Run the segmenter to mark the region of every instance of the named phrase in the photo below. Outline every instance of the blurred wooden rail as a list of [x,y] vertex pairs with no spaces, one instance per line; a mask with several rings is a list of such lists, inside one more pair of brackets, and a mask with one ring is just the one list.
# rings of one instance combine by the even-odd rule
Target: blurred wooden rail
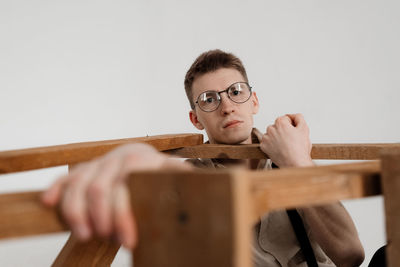
[[[379,180],[380,176],[380,170],[379,161],[357,163],[342,165],[333,165],[305,168],[297,168],[282,170],[258,171],[231,171],[219,172],[228,175],[238,175],[248,178],[251,182],[251,196],[256,207],[255,214],[255,219],[272,210],[322,203],[333,202],[338,200],[373,196],[381,193]],[[0,238],[8,238],[64,231],[68,229],[59,218],[56,210],[43,207],[40,203],[40,192],[27,192],[23,193],[4,194],[0,195]],[[167,175],[172,175],[186,177],[198,172],[183,172],[169,171],[162,174]],[[153,176],[154,171],[142,172],[132,176]],[[203,171],[202,176],[212,175],[216,172]],[[306,190],[311,190],[311,194],[304,195]],[[313,194],[318,191],[323,194]],[[32,223],[31,218],[36,218]]]
[[169,135],[164,135],[124,139],[101,141],[88,142],[42,147],[16,150],[4,151],[0,151],[0,174],[24,171],[58,166],[65,165],[69,165],[87,161],[100,156],[123,144],[136,143],[146,143],[153,146],[158,150],[161,151],[188,146],[198,145],[203,143],[203,135],[199,134],[171,134]]
[[[260,149],[258,144],[252,145],[223,145],[203,144],[203,136],[200,134],[180,134],[178,135],[167,135],[103,141],[79,143],[72,144],[25,149],[0,152],[0,174],[31,170],[73,164],[90,160],[106,153],[118,146],[123,144],[134,143],[146,143],[154,146],[157,150],[166,152],[172,155],[184,158],[224,158],[239,159],[246,158],[259,159],[268,157]],[[385,149],[400,151],[400,143],[395,143],[391,144],[314,144],[311,155],[313,159],[371,160],[379,159],[380,152]]]
[[[379,159],[381,151],[387,149],[400,151],[400,143],[387,143],[385,144],[313,144],[311,155],[313,159],[320,160],[326,159],[329,160],[374,160]],[[184,158],[223,158],[240,159],[247,158],[258,159],[267,158],[267,155],[262,152],[258,144],[246,145],[231,145],[203,144],[201,145],[179,148],[166,151],[167,153]]]
[[[135,266],[165,266],[166,261],[170,266],[187,266],[188,262],[193,266],[250,266],[249,237],[250,226],[262,215],[272,210],[323,204],[345,199],[359,198],[383,194],[385,199],[388,235],[388,239],[393,245],[389,246],[389,257],[392,265],[400,260],[400,230],[400,198],[400,144],[313,144],[312,157],[316,159],[330,159],[375,160],[364,162],[301,168],[292,168],[266,171],[234,170],[218,171],[202,170],[186,172],[168,171],[156,171],[133,173],[129,181],[133,205],[138,222],[141,241],[135,253]],[[203,145],[203,136],[199,134],[180,134],[84,143],[0,152],[0,174],[64,165],[71,165],[97,157],[122,144],[144,142],[154,146],[158,150],[176,156],[190,158],[230,158],[234,159],[265,158],[258,145]],[[8,238],[57,232],[69,230],[59,217],[56,210],[43,207],[40,202],[40,192],[0,194],[0,238]],[[80,244],[71,237],[52,266],[109,266],[119,247],[106,241],[94,240],[86,244]],[[385,186],[382,193],[381,180]]]

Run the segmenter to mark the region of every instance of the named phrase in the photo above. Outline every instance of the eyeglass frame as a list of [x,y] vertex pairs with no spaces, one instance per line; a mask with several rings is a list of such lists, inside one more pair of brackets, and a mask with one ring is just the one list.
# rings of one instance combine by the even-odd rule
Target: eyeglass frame
[[[226,92],[227,94],[228,99],[233,102],[238,104],[242,104],[246,102],[251,98],[252,88],[249,84],[248,82],[237,82],[233,83],[225,89],[220,91],[210,90],[202,92],[197,98],[197,99],[195,102],[202,111],[207,112],[212,112],[218,109],[222,101],[221,93]],[[249,92],[250,92],[249,96],[245,101],[241,102],[237,102],[232,99],[231,98],[228,92],[230,88],[234,85],[239,83],[243,83],[246,84],[249,88]],[[201,95],[208,92],[216,92],[219,98],[219,102],[215,109],[211,110],[212,111],[203,110],[199,104],[198,102]]]

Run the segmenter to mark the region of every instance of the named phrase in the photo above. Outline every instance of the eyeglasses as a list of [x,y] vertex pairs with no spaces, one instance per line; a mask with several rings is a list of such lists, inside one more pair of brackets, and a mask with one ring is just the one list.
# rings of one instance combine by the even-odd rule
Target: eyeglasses
[[251,89],[250,85],[246,82],[236,82],[228,87],[227,89],[220,91],[206,91],[200,94],[197,99],[196,103],[197,103],[200,109],[206,112],[211,112],[217,109],[221,102],[221,98],[220,93],[226,92],[229,99],[234,102],[240,104],[248,101],[251,95]]

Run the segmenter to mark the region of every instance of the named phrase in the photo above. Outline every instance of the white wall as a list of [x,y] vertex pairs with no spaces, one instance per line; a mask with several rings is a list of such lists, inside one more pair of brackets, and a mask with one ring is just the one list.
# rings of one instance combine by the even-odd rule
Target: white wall
[[[279,115],[294,112],[302,112],[310,125],[312,142],[399,142],[400,130],[399,122],[400,48],[400,5],[398,1],[325,0],[249,1],[56,1],[0,0],[0,150],[5,150],[91,140],[99,140],[169,133],[196,132],[189,122],[187,113],[189,106],[184,96],[183,81],[186,70],[197,56],[205,50],[217,48],[233,52],[241,58],[246,66],[250,80],[261,101],[261,109],[255,120],[257,128],[263,129]],[[49,246],[55,251],[62,244],[65,234],[49,238],[27,239],[22,242],[0,241],[0,266],[49,265],[55,254],[50,249],[45,256],[24,248],[30,244],[46,252]],[[356,201],[346,203],[357,224],[367,253],[367,262],[372,252],[384,243],[384,236],[381,198],[374,198],[361,203]],[[65,172],[65,167],[52,170],[0,177],[0,187],[2,192],[44,187],[59,173]],[[118,260],[114,266],[128,265],[126,260]]]

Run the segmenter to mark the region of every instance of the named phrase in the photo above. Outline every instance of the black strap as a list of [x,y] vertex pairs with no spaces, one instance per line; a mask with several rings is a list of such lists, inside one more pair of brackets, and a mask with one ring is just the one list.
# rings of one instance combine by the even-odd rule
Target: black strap
[[305,230],[303,222],[297,210],[293,209],[291,210],[287,210],[287,213],[297,238],[300,244],[300,246],[306,260],[308,267],[318,267],[317,261],[316,260],[315,255],[311,246],[309,239]]
[[385,267],[387,266],[386,259],[386,246],[388,245],[386,245],[382,247],[375,252],[368,266],[369,267]]
[[[306,260],[308,267],[318,267],[318,265],[312,248],[302,220],[299,214],[296,209],[292,209],[286,211],[296,236],[300,244],[301,249]],[[272,162],[272,168],[279,168],[277,165]]]

